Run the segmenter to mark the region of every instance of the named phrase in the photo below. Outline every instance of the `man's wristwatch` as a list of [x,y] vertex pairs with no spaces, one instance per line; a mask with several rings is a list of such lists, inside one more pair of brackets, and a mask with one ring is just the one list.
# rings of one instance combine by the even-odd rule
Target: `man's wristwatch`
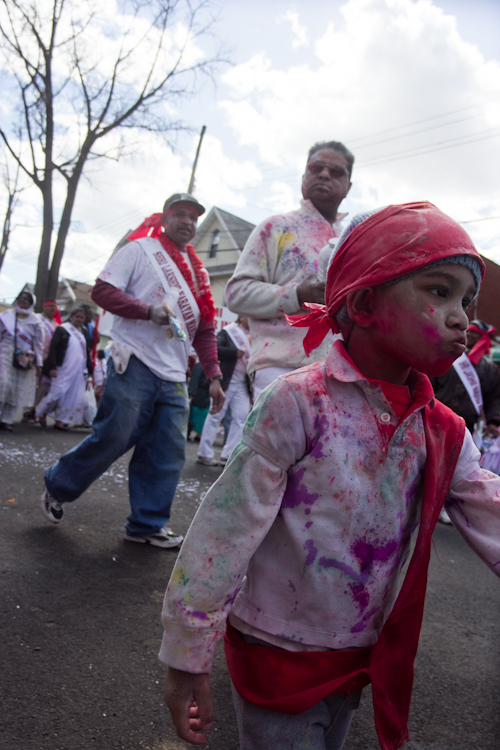
[[214,380],[217,380],[221,382],[223,378],[221,377],[223,376],[215,376],[207,380],[210,385]]

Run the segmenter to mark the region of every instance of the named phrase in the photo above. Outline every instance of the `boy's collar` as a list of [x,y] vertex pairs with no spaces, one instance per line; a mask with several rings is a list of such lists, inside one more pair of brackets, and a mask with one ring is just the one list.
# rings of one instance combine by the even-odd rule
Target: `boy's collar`
[[[325,360],[327,374],[339,381],[344,382],[358,382],[373,387],[377,387],[375,383],[360,372],[346,350],[343,342],[340,338],[336,338]],[[409,377],[406,384],[409,388],[414,402],[420,405],[430,404],[432,409],[434,400],[434,392],[431,384],[427,376],[411,368]]]

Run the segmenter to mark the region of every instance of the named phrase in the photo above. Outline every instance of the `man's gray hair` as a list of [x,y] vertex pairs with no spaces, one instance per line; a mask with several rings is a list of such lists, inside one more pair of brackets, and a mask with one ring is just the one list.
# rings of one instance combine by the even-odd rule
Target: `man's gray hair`
[[324,141],[322,142],[318,142],[311,147],[308,153],[307,162],[308,163],[313,155],[319,151],[326,150],[331,150],[337,152],[345,158],[348,166],[349,177],[351,177],[355,158],[353,154],[340,142],[334,141]]

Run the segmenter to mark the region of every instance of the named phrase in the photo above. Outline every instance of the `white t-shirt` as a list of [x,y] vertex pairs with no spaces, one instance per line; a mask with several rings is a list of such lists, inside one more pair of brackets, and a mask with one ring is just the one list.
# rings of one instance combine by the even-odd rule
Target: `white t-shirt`
[[[158,326],[150,321],[130,319],[114,316],[111,334],[113,340],[127,345],[135,356],[140,360],[156,375],[163,380],[178,382],[185,382],[188,362],[188,351],[192,342],[168,337],[169,326]],[[165,299],[165,291],[160,278],[143,248],[143,244],[154,243],[161,247],[158,239],[144,238],[130,243],[117,252],[99,275],[99,279],[110,284],[134,298],[150,304],[162,304]],[[199,324],[199,308],[194,309],[197,327]],[[191,269],[187,253],[182,255]],[[179,311],[174,308],[173,313],[180,317]]]

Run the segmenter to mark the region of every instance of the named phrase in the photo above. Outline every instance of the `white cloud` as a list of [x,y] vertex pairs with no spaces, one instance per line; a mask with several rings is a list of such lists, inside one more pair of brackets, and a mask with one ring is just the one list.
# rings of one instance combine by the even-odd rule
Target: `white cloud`
[[309,47],[309,39],[307,27],[300,24],[299,19],[299,15],[297,11],[290,8],[284,15],[277,19],[279,21],[286,21],[290,23],[292,32],[295,38],[292,42],[293,49],[296,49],[300,47]]
[[[280,69],[261,54],[223,75],[231,96],[220,103],[240,143],[256,147],[264,161],[296,165],[297,177],[289,179],[298,198],[300,170],[309,145],[318,140],[341,139],[355,154],[354,187],[347,203],[350,210],[427,197],[461,221],[481,215],[487,205],[492,215],[500,215],[500,184],[497,166],[500,156],[500,113],[497,103],[500,97],[500,62],[486,61],[477,48],[461,39],[454,19],[427,0],[350,0],[340,9],[345,23],[334,27],[331,23],[315,45],[315,58],[307,64]],[[472,230],[484,250],[497,232],[494,221],[482,223],[481,230]]]
[[263,202],[274,212],[281,213],[293,210],[297,205],[295,191],[289,184],[278,181],[274,181],[271,186],[271,195],[266,198]]
[[242,162],[229,157],[225,154],[222,142],[213,136],[207,134],[204,140],[196,175],[196,196],[207,205],[226,205],[235,209],[241,208],[246,205],[246,200],[242,191],[246,188],[258,185],[261,180],[261,173],[252,161],[248,160]]
[[[196,195],[207,208],[215,204],[253,221],[296,207],[300,197],[300,178],[308,148],[317,140],[343,140],[356,156],[352,190],[341,209],[352,212],[389,203],[428,198],[459,221],[500,216],[500,179],[497,166],[500,159],[500,133],[500,59],[486,61],[478,49],[461,38],[454,18],[428,0],[348,0],[341,8],[341,19],[334,26],[326,3],[322,25],[304,27],[294,6],[281,19],[287,26],[278,58],[267,52],[261,34],[244,62],[224,72],[219,90],[218,111],[208,95],[188,112],[197,128],[206,111],[208,127],[197,170]],[[70,232],[61,273],[83,281],[91,281],[101,270],[117,241],[151,212],[158,211],[169,194],[187,189],[198,136],[180,138],[183,149],[174,155],[160,138],[128,130],[125,136],[136,143],[118,164],[105,159],[88,165],[78,190],[73,218],[86,232]],[[22,194],[14,223],[29,225],[15,229],[0,282],[0,296],[10,295],[27,280],[34,281],[41,229],[40,191],[34,188]],[[115,53],[127,19],[116,12],[120,5],[114,2],[99,4],[100,25],[91,54]],[[477,221],[464,225],[480,249],[500,262],[497,246],[500,220]],[[70,108],[58,120],[68,128],[65,148],[73,146],[77,136]],[[55,189],[56,221],[64,199],[64,183],[58,182]],[[146,57],[131,66],[127,73],[130,83],[143,71]],[[261,17],[258,3],[255,12],[255,30],[269,20],[269,7]],[[8,96],[0,102],[0,113],[5,120],[11,103]],[[190,60],[199,59],[200,51],[196,43],[191,46]],[[140,23],[130,30],[137,38],[145,29]],[[177,25],[170,38],[177,42],[182,29]],[[176,101],[168,112],[176,119],[179,115]],[[102,71],[108,63],[105,54],[97,61]],[[268,38],[268,50],[275,41],[274,29]],[[217,111],[228,125],[224,129],[217,120]],[[239,29],[235,31],[250,36],[254,29]],[[0,211],[5,202],[0,182]],[[117,132],[109,140],[116,146]],[[313,38],[312,28],[322,29]]]
[[9,276],[2,272],[0,272],[0,281],[2,284],[6,284],[11,287],[12,287],[16,284],[9,277]]

